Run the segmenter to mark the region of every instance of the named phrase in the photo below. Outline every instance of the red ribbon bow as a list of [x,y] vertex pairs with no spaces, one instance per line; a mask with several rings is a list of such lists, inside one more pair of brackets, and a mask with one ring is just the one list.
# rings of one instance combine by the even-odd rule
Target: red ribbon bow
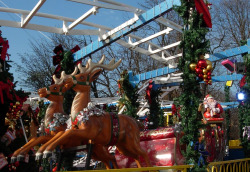
[[13,98],[11,94],[10,95],[10,90],[12,90],[14,84],[9,80],[7,80],[7,83],[5,83],[1,81],[0,82],[0,95],[1,103],[4,104],[4,101],[3,92],[5,92],[7,97],[9,100],[13,100]]
[[8,56],[7,51],[9,47],[9,45],[8,40],[4,40],[1,36],[0,39],[0,44],[2,44],[1,57],[2,60],[5,61],[7,55],[8,59],[9,61],[9,54]]
[[150,79],[148,87],[146,89],[146,97],[145,97],[148,101],[150,105],[152,102],[151,96],[151,92],[153,87],[153,81],[151,80]]

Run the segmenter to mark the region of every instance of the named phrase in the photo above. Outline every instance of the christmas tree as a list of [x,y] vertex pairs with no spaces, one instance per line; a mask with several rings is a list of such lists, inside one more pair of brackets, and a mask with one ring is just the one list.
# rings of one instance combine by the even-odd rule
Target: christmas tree
[[29,125],[24,122],[24,127],[21,126],[20,121],[21,115],[24,120],[27,117],[24,112],[22,108],[24,103],[30,93],[26,93],[22,90],[16,90],[15,88],[17,82],[13,84],[14,80],[13,74],[9,72],[11,67],[9,57],[11,56],[7,52],[9,47],[9,43],[7,39],[2,37],[2,33],[0,30],[0,110],[0,139],[1,137],[0,144],[0,156],[1,162],[5,162],[2,164],[0,164],[1,171],[15,171],[17,166],[21,166],[24,171],[29,170],[34,170],[34,166],[30,167],[26,164],[27,165],[18,164],[20,163],[6,165],[9,163],[9,159],[6,160],[5,157],[11,158],[10,157],[14,150],[22,146],[25,142],[23,132],[23,128]]

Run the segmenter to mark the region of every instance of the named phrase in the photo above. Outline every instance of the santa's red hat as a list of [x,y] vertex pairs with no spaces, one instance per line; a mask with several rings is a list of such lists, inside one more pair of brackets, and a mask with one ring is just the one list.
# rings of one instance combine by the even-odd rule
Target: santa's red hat
[[208,100],[209,99],[214,99],[211,95],[208,94],[208,96],[207,94],[205,98]]

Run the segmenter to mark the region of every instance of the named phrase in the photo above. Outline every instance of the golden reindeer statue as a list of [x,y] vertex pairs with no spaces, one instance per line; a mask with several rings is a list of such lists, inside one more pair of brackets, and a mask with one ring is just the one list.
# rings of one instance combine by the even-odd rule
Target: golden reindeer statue
[[[120,63],[121,61],[120,59],[116,64],[113,58],[107,66],[102,64],[105,58],[104,55],[101,60],[97,63],[93,63],[90,58],[85,67],[82,67],[80,63],[78,67],[80,71],[80,74],[74,75],[73,77],[69,77],[65,80],[66,86],[72,87],[75,92],[77,93],[72,104],[71,114],[71,118],[74,124],[76,124],[78,129],[72,129],[68,130],[51,144],[47,146],[44,152],[45,156],[50,156],[53,150],[59,145],[63,146],[67,144],[68,140],[90,140],[94,145],[98,144],[108,146],[112,145],[116,145],[117,149],[123,154],[130,157],[134,158],[139,168],[141,167],[139,160],[139,156],[144,157],[147,166],[151,166],[147,153],[140,147],[140,132],[136,120],[126,115],[119,115],[112,113],[104,112],[95,114],[95,110],[88,112],[82,113],[83,109],[90,101],[90,83],[96,80],[102,71],[102,69],[111,70],[115,69]],[[78,115],[82,115],[82,120],[78,120]]]
[[[46,97],[49,101],[50,99],[50,104],[47,109],[46,112],[44,120],[44,124],[47,129],[47,134],[38,137],[36,136],[30,139],[29,142],[14,152],[11,158],[11,162],[15,162],[17,160],[23,160],[26,153],[27,154],[31,149],[31,148],[37,145],[46,143],[48,141],[56,135],[56,133],[60,132],[61,131],[65,131],[67,127],[66,121],[69,117],[68,115],[64,113],[63,106],[63,101],[64,97],[63,94],[69,89],[65,87],[62,78],[60,80],[53,76],[53,78],[55,82],[56,83],[46,88],[42,88],[38,90],[38,93],[40,97]],[[79,69],[75,68],[75,71],[70,75],[75,75]]]
[[[67,127],[66,121],[70,117],[64,113],[63,106],[64,93],[71,88],[69,87],[65,87],[63,81],[66,77],[71,77],[77,73],[79,69],[75,68],[74,72],[72,74],[65,76],[62,75],[59,80],[54,74],[53,78],[56,83],[47,88],[42,88],[38,90],[39,97],[45,97],[50,100],[50,104],[47,109],[44,120],[45,122],[45,127],[47,131],[47,135],[42,136],[38,137],[34,137],[26,144],[22,147],[15,151],[11,159],[12,162],[15,162],[17,160],[23,160],[25,156],[31,148],[39,144],[43,144],[36,155],[36,159],[40,159],[42,157],[42,153],[46,146],[50,144],[50,142],[59,137],[64,133]],[[110,168],[109,161],[114,161],[114,157],[108,153],[107,149],[101,145],[95,145],[93,152],[93,158],[97,160],[102,161],[106,163],[108,168]],[[74,147],[82,144],[86,144],[87,140],[86,139],[84,143],[82,140],[69,140],[64,148]],[[115,168],[118,165],[114,164]]]
[[[92,158],[105,163],[107,169],[111,168],[110,162],[112,162],[113,166],[116,168],[118,168],[115,158],[113,155],[109,154],[107,147],[103,147],[105,146],[98,144],[94,144],[93,149]],[[57,132],[53,132],[53,137],[52,137],[45,142],[43,142],[43,144],[39,149],[36,154],[36,158],[37,160],[42,158],[43,153],[47,146],[49,145],[64,133],[66,128],[61,129],[63,130],[57,130]],[[63,80],[68,78],[66,77],[73,77],[77,72],[77,67],[73,73],[69,75],[65,75],[65,73],[63,72],[60,79],[59,79],[54,76],[53,77],[55,83],[59,83],[62,84],[60,88],[61,89],[65,89],[65,91],[71,88],[71,86],[64,86]],[[88,142],[88,140],[68,140],[66,144],[61,148],[65,149],[89,143]],[[45,93],[44,94],[39,96],[46,97],[50,100],[52,100],[52,97],[48,97],[49,96],[45,94],[46,92],[47,94],[45,87],[44,89],[40,89],[40,93]],[[56,93],[49,93],[55,96],[53,100],[55,100],[57,96],[62,96],[62,94]],[[62,98],[59,104],[60,104],[60,110],[62,110],[63,98]],[[49,116],[46,118],[45,117],[45,121],[50,121],[46,120],[48,117],[52,119],[51,115],[47,115]],[[87,104],[83,104],[83,108],[87,108]],[[55,89],[55,87],[53,87],[49,90],[51,90]],[[48,114],[50,114],[48,111],[50,110],[48,108],[47,110]],[[48,124],[49,123],[44,124],[47,126]],[[87,97],[85,98],[90,98],[88,97]]]

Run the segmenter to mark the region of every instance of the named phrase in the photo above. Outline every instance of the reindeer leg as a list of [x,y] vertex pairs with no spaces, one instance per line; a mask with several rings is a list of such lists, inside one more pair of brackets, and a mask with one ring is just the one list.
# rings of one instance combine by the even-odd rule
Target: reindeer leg
[[27,143],[23,146],[14,152],[11,158],[11,162],[13,163],[17,160],[19,160],[23,159],[25,154],[33,147],[37,145],[45,142],[51,138],[47,138],[47,135],[46,138],[43,136],[40,137],[37,137],[33,138]]
[[87,140],[91,139],[95,137],[95,135],[93,135],[93,133],[88,130],[82,129],[71,129],[66,131],[64,131],[66,132],[62,135],[52,143],[49,145],[47,147],[44,153],[49,154],[59,145],[63,145],[66,144],[69,139],[72,139],[77,140],[78,143],[79,139],[82,140]]
[[110,161],[111,161],[114,168],[115,169],[119,169],[117,162],[115,158],[115,156],[110,154],[111,158],[110,156]]
[[13,153],[12,157],[17,157],[15,156],[19,155],[20,151],[27,147],[28,146],[38,138],[36,137],[37,138],[32,138],[30,141],[20,148]]
[[[119,151],[123,154],[130,157],[134,158],[139,169],[140,167],[141,169],[141,165],[139,159],[140,156],[144,158],[145,161],[147,166],[150,167],[152,166],[149,159],[147,152],[146,152],[141,148],[139,139],[138,134],[134,135],[136,133],[134,132],[128,132],[127,135],[124,135],[125,137],[122,143],[120,141],[120,143],[116,145]],[[133,138],[135,139],[130,139]]]
[[34,138],[33,138],[27,143],[23,146],[14,152],[11,158],[11,163],[12,163],[16,162],[17,158],[18,154],[19,156],[20,151],[21,151],[28,146],[33,142],[36,141],[34,140],[38,138],[36,137]]
[[31,148],[39,144],[42,144],[46,142],[52,138],[52,136],[41,136],[37,138],[31,142],[30,143],[29,145],[25,146],[25,148],[21,149],[19,152],[18,157],[17,155],[17,160],[20,161],[24,159],[26,153],[27,154],[31,149]]
[[64,131],[61,131],[59,132],[55,135],[47,142],[41,146],[38,150],[36,154],[36,160],[37,160],[41,159],[42,155],[42,154],[46,148],[46,147],[52,143],[62,135],[64,134]]
[[24,148],[18,153],[20,154],[24,154],[28,153],[29,150],[33,147],[39,144],[41,144],[45,143],[53,137],[54,136],[41,136],[37,138],[33,141],[33,142]]
[[149,159],[147,152],[146,152],[141,148],[139,143],[135,145],[130,143],[130,145],[122,145],[126,147],[124,148],[122,148],[118,147],[118,150],[122,150],[122,154],[123,152],[125,156],[126,155],[130,157],[134,158],[137,164],[138,168],[141,168],[141,165],[139,159],[140,156],[144,158],[145,161],[147,166],[150,167],[152,166]]
[[101,161],[105,164],[106,168],[107,169],[111,169],[111,167],[110,162],[111,162],[114,168],[117,169],[118,169],[118,166],[114,155],[113,155],[108,152],[108,148],[102,145],[98,144],[94,144],[93,151],[93,158],[97,160]]

